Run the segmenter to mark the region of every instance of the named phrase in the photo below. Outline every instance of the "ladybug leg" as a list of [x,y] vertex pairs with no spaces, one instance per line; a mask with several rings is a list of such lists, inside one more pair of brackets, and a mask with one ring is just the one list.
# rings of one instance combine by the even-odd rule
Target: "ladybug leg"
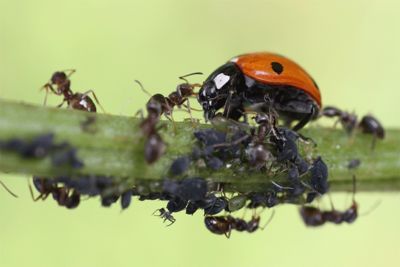
[[315,115],[317,111],[316,111],[315,107],[312,107],[311,110],[311,112],[305,115],[292,129],[293,131],[297,131],[303,128]]
[[229,118],[230,108],[230,103],[232,98],[233,92],[231,89],[229,92],[229,94],[225,102],[224,107],[224,114],[226,118]]

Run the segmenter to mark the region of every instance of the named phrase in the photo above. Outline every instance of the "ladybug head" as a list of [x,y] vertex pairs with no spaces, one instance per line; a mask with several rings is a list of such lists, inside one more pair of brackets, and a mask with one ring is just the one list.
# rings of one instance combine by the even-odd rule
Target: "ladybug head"
[[210,75],[205,81],[199,92],[198,96],[198,100],[202,107],[204,112],[204,116],[206,120],[212,119],[215,115],[216,111],[228,104],[227,101],[231,101],[233,96],[237,94],[244,83],[244,77],[242,73],[238,67],[232,62],[228,62],[219,68]]

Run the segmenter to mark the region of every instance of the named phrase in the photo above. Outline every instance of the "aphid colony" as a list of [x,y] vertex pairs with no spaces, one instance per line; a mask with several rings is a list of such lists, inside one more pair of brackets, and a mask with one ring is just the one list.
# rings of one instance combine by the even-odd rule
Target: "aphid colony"
[[[112,177],[90,175],[85,177],[33,177],[33,186],[40,195],[32,198],[45,200],[50,194],[60,205],[70,209],[79,206],[81,196],[100,196],[102,206],[108,207],[119,200],[123,210],[129,206],[133,197],[138,197],[139,201],[150,200],[166,201],[166,205],[153,213],[171,224],[176,221],[173,214],[182,211],[190,215],[202,209],[206,228],[213,233],[229,237],[232,231],[245,231],[251,233],[266,226],[260,225],[262,210],[284,203],[301,204],[300,215],[307,226],[318,226],[330,221],[336,224],[344,222],[351,223],[357,218],[357,204],[354,199],[355,189],[355,177],[353,177],[353,201],[351,207],[343,212],[335,210],[325,211],[309,205],[316,198],[328,192],[328,169],[321,156],[313,156],[314,141],[296,132],[318,116],[336,117],[349,134],[356,128],[374,136],[373,147],[377,138],[384,138],[384,130],[378,120],[371,116],[366,116],[358,123],[354,115],[333,107],[322,108],[321,96],[318,86],[308,73],[294,62],[282,56],[270,53],[253,53],[236,57],[216,70],[201,84],[191,84],[185,79],[188,75],[180,77],[185,82],[178,85],[175,91],[166,96],[159,94],[152,95],[146,105],[147,116],[141,119],[140,129],[145,140],[144,157],[148,164],[154,164],[166,152],[166,146],[159,132],[158,122],[163,114],[173,123],[173,107],[184,107],[192,117],[189,97],[196,97],[202,107],[206,121],[212,122],[210,128],[193,130],[195,142],[190,155],[181,155],[172,162],[167,175],[156,182],[140,181],[133,186],[122,186]],[[67,144],[55,144],[51,134],[45,134],[29,142],[16,139],[0,142],[0,148],[14,151],[22,156],[38,158],[49,156],[56,167],[65,164],[73,168],[81,168],[84,164],[76,157],[74,149]],[[83,94],[72,92],[70,77],[74,70],[68,72],[55,72],[43,88],[57,95],[63,95],[63,101],[59,107],[66,101],[70,108],[96,113],[96,106],[89,96],[90,92],[99,104],[92,89]],[[206,178],[223,169],[235,175],[235,184],[248,183],[248,189],[239,191],[228,182],[211,182]],[[264,182],[253,184],[246,179],[248,173],[259,173],[266,177]],[[232,213],[242,209],[252,209],[251,219],[234,217]],[[361,163],[355,159],[349,163],[348,169],[356,168]],[[193,177],[189,174],[194,169],[205,177]],[[83,127],[89,131],[91,126],[89,121]],[[274,214],[270,212],[268,223]],[[199,93],[194,91],[200,86]]]

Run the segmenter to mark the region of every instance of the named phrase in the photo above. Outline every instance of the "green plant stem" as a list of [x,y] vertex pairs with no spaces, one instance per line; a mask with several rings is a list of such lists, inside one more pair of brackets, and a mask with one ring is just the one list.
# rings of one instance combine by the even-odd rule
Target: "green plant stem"
[[[167,145],[167,152],[156,164],[148,165],[144,160],[144,138],[139,127],[140,119],[129,117],[90,113],[72,110],[51,108],[11,102],[0,99],[0,140],[6,140],[12,138],[30,139],[45,133],[54,133],[56,141],[62,142],[66,141],[77,148],[79,158],[83,160],[85,166],[79,169],[59,168],[53,167],[49,159],[24,159],[12,152],[0,151],[0,171],[5,172],[44,176],[48,177],[60,175],[107,175],[133,183],[138,180],[145,181],[158,181],[167,175],[170,164],[177,156],[189,154],[195,141],[193,135],[193,130],[210,126],[200,124],[194,127],[191,122],[182,122],[176,123],[176,132],[171,122],[163,122],[164,126],[160,130],[162,136]],[[351,179],[353,172],[357,177],[357,191],[400,191],[400,130],[394,129],[387,130],[386,138],[382,141],[378,140],[375,150],[371,150],[372,136],[358,133],[350,137],[341,130],[312,126],[303,130],[302,134],[311,138],[319,145],[310,153],[314,157],[320,155],[329,166],[329,179],[332,191],[341,191],[351,189]],[[259,173],[239,173],[229,169],[211,172],[205,168],[190,169],[190,175],[201,176],[216,182],[222,182],[229,183],[230,190],[256,190],[258,186],[277,178]],[[361,159],[361,164],[359,168],[351,171],[346,168],[350,159]]]

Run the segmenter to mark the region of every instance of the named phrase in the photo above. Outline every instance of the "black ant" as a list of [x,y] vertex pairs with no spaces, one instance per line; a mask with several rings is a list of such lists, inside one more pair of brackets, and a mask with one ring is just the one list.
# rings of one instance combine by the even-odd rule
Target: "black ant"
[[344,211],[338,211],[334,209],[332,202],[331,201],[332,209],[329,211],[323,211],[318,208],[310,206],[304,206],[300,209],[300,213],[303,220],[306,225],[314,227],[316,226],[320,226],[326,223],[326,222],[330,222],[336,224],[340,224],[344,222],[351,223],[357,219],[358,215],[358,205],[355,200],[356,184],[355,176],[353,176],[353,197],[352,204],[349,208]]
[[45,84],[42,88],[46,90],[46,95],[44,103],[45,105],[47,101],[47,95],[49,90],[56,95],[63,95],[64,97],[63,102],[56,107],[61,107],[67,101],[68,107],[73,109],[86,111],[91,112],[96,112],[96,106],[93,101],[89,96],[91,93],[96,102],[101,108],[105,112],[98,100],[93,90],[89,90],[84,93],[73,93],[71,89],[71,82],[69,78],[76,70],[72,69],[70,70],[62,71],[58,71],[53,74],[49,82]]
[[335,107],[328,106],[323,109],[321,113],[322,116],[331,117],[329,118],[337,117],[348,134],[351,134],[357,126],[363,133],[364,133],[373,135],[373,139],[372,143],[371,148],[374,149],[377,137],[379,139],[384,139],[385,131],[382,125],[376,118],[371,115],[364,115],[359,123],[355,114],[350,114]]
[[30,192],[33,200],[38,201],[39,199],[44,200],[51,194],[60,206],[64,206],[70,209],[78,206],[80,201],[80,194],[76,191],[74,189],[70,195],[70,188],[66,187],[67,186],[62,187],[58,187],[56,183],[48,179],[40,177],[33,177],[33,184],[37,191],[40,193],[39,196],[35,197],[34,196],[32,188],[30,184],[29,185]]
[[146,94],[150,95],[150,98],[146,104],[147,116],[141,123],[140,125],[143,135],[147,137],[147,140],[145,146],[145,158],[148,164],[153,163],[159,159],[165,151],[165,144],[157,131],[156,125],[159,121],[162,114],[164,114],[167,118],[173,122],[173,110],[175,106],[179,107],[183,105],[188,108],[191,117],[191,110],[188,97],[196,95],[193,91],[195,87],[200,87],[200,84],[189,84],[185,78],[191,75],[200,74],[203,73],[197,72],[178,77],[186,82],[185,83],[179,84],[174,92],[170,93],[167,98],[161,94],[151,95],[138,80],[135,80]]
[[171,224],[175,223],[176,219],[172,216],[171,212],[168,211],[163,208],[156,210],[153,214],[153,215],[157,212],[159,212],[159,214],[155,216],[158,216],[164,219],[163,223],[164,222],[168,220],[171,223],[166,226],[168,226],[173,225]]
[[340,122],[342,126],[348,134],[351,134],[355,128],[357,124],[357,116],[353,113],[351,114],[347,112],[343,111],[338,108],[330,106],[326,106],[321,112],[321,116],[330,117],[328,118],[333,118],[337,117],[338,118],[336,122],[335,121],[335,125],[339,122]]
[[248,233],[252,233],[259,229],[264,229],[269,223],[272,219],[274,215],[274,210],[271,216],[263,227],[259,226],[260,220],[260,215],[253,215],[251,219],[247,222],[244,220],[239,218],[235,218],[229,215],[227,216],[206,216],[204,219],[205,224],[207,229],[213,233],[221,235],[224,234],[228,238],[229,238],[232,230],[235,230],[239,232],[247,231]]
[[178,78],[185,81],[185,83],[178,84],[176,90],[171,93],[166,97],[164,95],[160,94],[151,95],[143,86],[138,80],[135,80],[136,84],[137,82],[141,88],[146,94],[150,96],[147,106],[150,103],[159,102],[159,108],[157,108],[157,114],[151,114],[156,115],[160,118],[163,113],[169,120],[174,121],[173,116],[173,110],[176,105],[179,109],[182,105],[187,107],[188,111],[191,117],[191,112],[192,108],[190,106],[189,97],[198,95],[193,91],[197,87],[201,87],[201,84],[196,83],[191,85],[186,78],[193,75],[201,75],[204,73],[199,72],[194,72],[180,77]]

